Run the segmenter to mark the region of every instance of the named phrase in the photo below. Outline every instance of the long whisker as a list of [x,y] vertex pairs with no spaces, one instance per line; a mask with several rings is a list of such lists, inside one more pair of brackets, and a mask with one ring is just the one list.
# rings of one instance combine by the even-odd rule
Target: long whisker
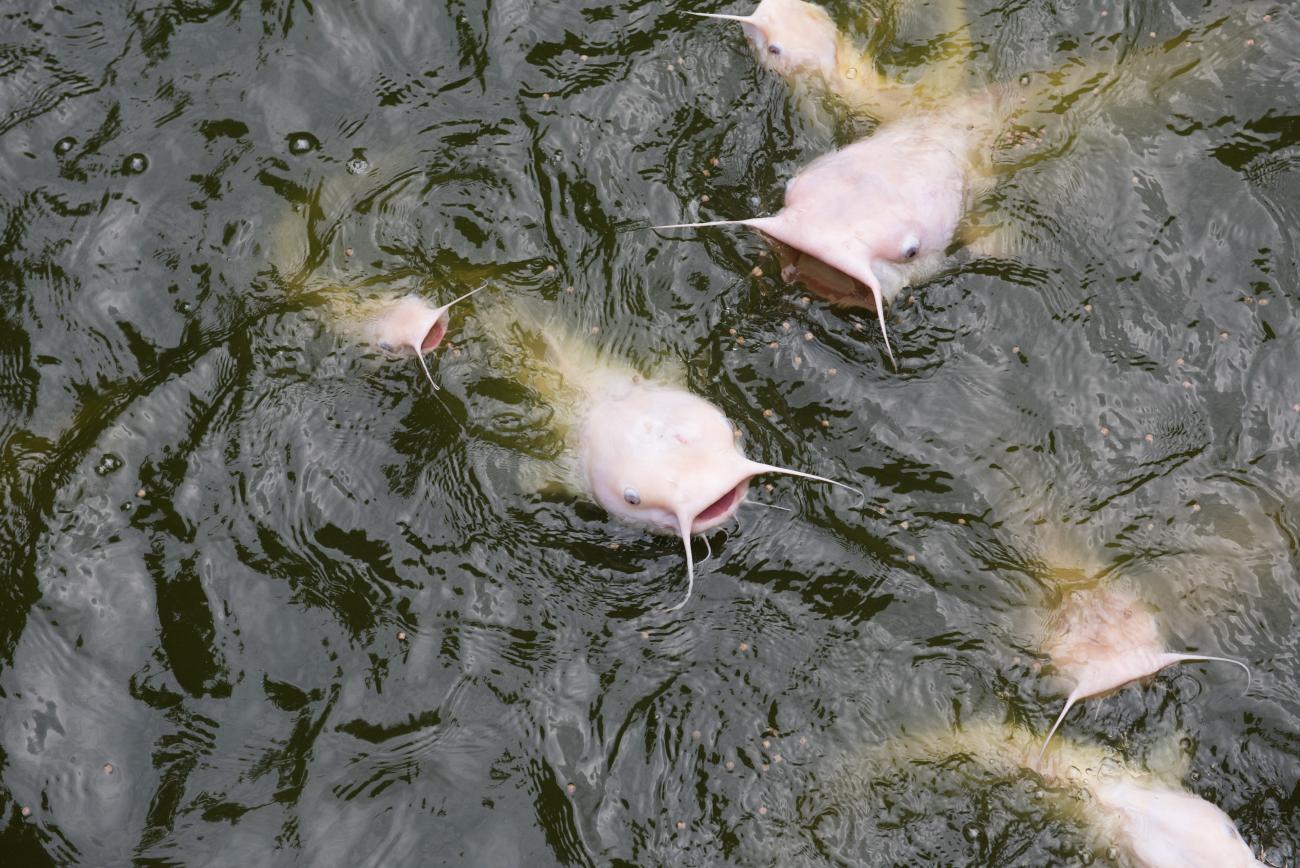
[[756,462],[751,462],[751,466],[757,474],[762,472],[784,474],[826,483],[854,493],[859,496],[859,506],[865,501],[865,493],[860,489],[838,481],[802,471]]
[[439,387],[432,377],[423,355],[417,347],[416,352],[416,357],[425,374],[430,384],[435,391],[439,391]]
[[746,219],[742,220],[727,220],[672,224],[658,225],[647,227],[654,230],[693,228],[738,225],[749,225],[750,220]]
[[1034,768],[1038,770],[1049,743],[1062,722],[1079,697],[1075,693],[1071,693],[1064,707],[1046,737],[1034,763]]
[[706,548],[706,558],[700,563],[702,564],[712,559],[713,555],[710,542],[707,535],[702,535],[702,540],[704,541]]
[[873,294],[882,335],[891,364],[895,371],[899,368],[891,347],[887,331],[884,310],[884,302],[882,294],[878,287],[870,287]]
[[448,308],[470,297],[487,288],[489,284],[485,284],[477,288],[456,298],[444,305],[444,309]]
[[695,16],[720,20],[733,21],[741,23],[748,23],[752,21],[752,16],[741,16],[730,14],[708,13],[703,13],[688,11],[685,13]]
[[793,508],[763,502],[749,499],[747,499],[740,505],[757,505],[767,508],[790,512],[794,512]]
[[1242,668],[1247,675],[1248,680],[1246,689],[1249,690],[1252,682],[1252,674],[1250,668],[1243,662],[1230,658],[1215,656],[1188,654],[1169,653],[1162,655],[1162,665],[1186,662],[1220,662],[1232,664]]
[[676,611],[684,607],[689,600],[693,591],[693,584],[694,578],[693,571],[694,567],[690,533],[689,529],[694,523],[678,516],[681,537],[684,545],[688,572],[688,586],[686,596],[681,602],[666,611]]

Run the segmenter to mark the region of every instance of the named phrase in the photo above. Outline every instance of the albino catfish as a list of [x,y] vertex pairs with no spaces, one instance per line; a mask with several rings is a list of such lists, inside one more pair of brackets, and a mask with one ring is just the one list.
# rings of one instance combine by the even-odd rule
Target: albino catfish
[[737,448],[737,432],[719,408],[684,388],[672,375],[646,377],[626,363],[610,357],[535,319],[516,303],[483,317],[498,344],[526,350],[505,355],[521,368],[515,373],[545,397],[555,410],[555,424],[564,437],[568,453],[566,486],[592,499],[616,519],[681,538],[686,556],[688,584],[685,598],[668,611],[680,610],[690,598],[695,574],[690,536],[705,533],[731,519],[745,500],[751,479],[760,474],[783,474],[827,483],[861,494],[857,489],[818,475],[750,460]]
[[1184,789],[1179,782],[1186,761],[1183,757],[1147,772],[1125,764],[1117,755],[1089,746],[1065,741],[1046,762],[1030,760],[1035,738],[1025,730],[988,723],[974,723],[956,731],[898,738],[873,751],[861,773],[866,775],[869,788],[871,776],[887,772],[884,765],[950,773],[957,767],[951,760],[969,758],[998,773],[1014,770],[1036,773],[1049,785],[1081,792],[1086,798],[1063,802],[1065,812],[1077,813],[1095,831],[1102,846],[1115,846],[1136,864],[1150,868],[1255,868],[1261,866],[1229,816],[1215,805]]
[[1182,662],[1224,662],[1240,666],[1250,678],[1250,669],[1239,661],[1222,657],[1169,652],[1163,640],[1154,614],[1131,594],[1111,587],[1072,593],[1052,617],[1043,646],[1058,673],[1074,682],[1074,687],[1039,751],[1040,762],[1052,737],[1074,704],[1081,700],[1110,693],[1134,681],[1151,676],[1168,666]]
[[[857,284],[868,288],[891,362],[895,362],[885,325],[885,303],[894,299],[903,286],[936,273],[964,215],[981,171],[978,156],[986,151],[994,133],[987,100],[947,112],[898,121],[881,128],[876,134],[814,160],[787,183],[784,208],[769,217],[658,226],[656,230],[742,224],[793,248],[796,266],[810,286],[836,303],[861,304]],[[810,257],[847,276],[848,282],[817,278],[817,269],[800,264],[798,256]]]
[[[1032,112],[1054,125],[1081,94],[1098,93],[1115,66],[1095,67],[1075,61],[1041,79],[1047,90],[1034,94],[1021,84],[971,90],[962,86],[962,66],[970,44],[969,29],[959,3],[943,0],[940,5],[946,51],[917,82],[897,83],[878,72],[873,59],[838,32],[826,11],[803,0],[762,0],[751,15],[691,13],[739,23],[762,65],[794,86],[815,80],[854,110],[874,116],[882,124],[872,136],[812,162],[788,182],[784,207],[771,217],[675,224],[661,229],[745,224],[794,249],[782,276],[800,280],[835,304],[863,304],[862,286],[869,290],[891,362],[895,360],[885,330],[883,305],[904,287],[936,273],[965,213],[992,175],[992,153],[1003,132]],[[1123,60],[1131,79],[1149,87],[1197,68],[1210,39],[1224,58],[1242,50],[1237,28],[1224,28],[1215,20],[1199,31],[1187,31],[1165,44],[1136,50]]]
[[441,306],[435,306],[421,296],[409,295],[393,299],[364,302],[350,310],[344,321],[356,323],[356,330],[363,341],[387,353],[396,354],[409,351],[413,353],[433,389],[439,388],[432,377],[424,356],[438,348],[445,337],[449,323],[449,311],[452,306],[486,288],[480,287]]

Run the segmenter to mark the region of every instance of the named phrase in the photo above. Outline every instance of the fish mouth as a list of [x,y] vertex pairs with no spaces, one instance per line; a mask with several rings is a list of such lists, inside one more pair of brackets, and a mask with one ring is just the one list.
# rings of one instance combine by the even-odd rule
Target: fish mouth
[[422,354],[429,352],[437,348],[442,341],[446,334],[448,322],[448,318],[445,315],[438,318],[426,333],[419,346],[419,352]]
[[692,522],[692,533],[702,533],[716,526],[726,520],[738,507],[748,487],[748,480],[736,485],[696,514]]
[[871,290],[862,282],[810,255],[768,236],[769,243],[776,253],[781,264],[781,278],[787,283],[800,283],[814,294],[837,306],[864,308],[875,312],[875,303]]

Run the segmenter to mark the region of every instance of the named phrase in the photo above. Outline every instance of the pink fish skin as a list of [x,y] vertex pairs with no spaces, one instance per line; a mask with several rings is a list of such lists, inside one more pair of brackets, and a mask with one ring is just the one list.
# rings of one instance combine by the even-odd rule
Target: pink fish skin
[[[909,283],[936,271],[987,168],[984,160],[997,125],[997,102],[990,97],[971,101],[944,114],[928,114],[887,124],[865,139],[815,159],[787,182],[784,206],[773,216],[738,220],[658,226],[662,229],[738,224],[750,227],[868,288],[890,359],[894,359],[885,326],[884,307]],[[836,282],[826,273],[810,282],[812,288],[835,287],[832,302],[868,305],[867,298],[852,295],[847,281]],[[800,258],[795,267],[818,277]]]
[[449,311],[452,306],[486,288],[480,287],[441,306],[436,306],[420,296],[409,295],[385,301],[372,302],[363,306],[365,313],[360,319],[358,329],[362,340],[388,353],[410,352],[415,356],[434,391],[438,388],[424,359],[425,355],[437,349],[445,337],[449,321]]

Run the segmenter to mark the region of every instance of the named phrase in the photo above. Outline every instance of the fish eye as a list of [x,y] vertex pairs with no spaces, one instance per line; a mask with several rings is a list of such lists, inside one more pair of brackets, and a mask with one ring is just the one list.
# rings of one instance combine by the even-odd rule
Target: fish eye
[[383,350],[389,352],[393,352],[394,348],[392,344],[386,341],[379,341],[379,347]]
[[779,56],[782,54],[782,50],[779,45],[775,44],[770,44],[768,47],[768,52],[775,56]]
[[920,247],[919,239],[914,236],[909,236],[904,242],[901,252],[901,258],[904,260],[912,260],[918,255]]
[[627,487],[623,493],[624,498],[626,502],[632,505],[640,505],[641,500],[637,491],[631,487]]

